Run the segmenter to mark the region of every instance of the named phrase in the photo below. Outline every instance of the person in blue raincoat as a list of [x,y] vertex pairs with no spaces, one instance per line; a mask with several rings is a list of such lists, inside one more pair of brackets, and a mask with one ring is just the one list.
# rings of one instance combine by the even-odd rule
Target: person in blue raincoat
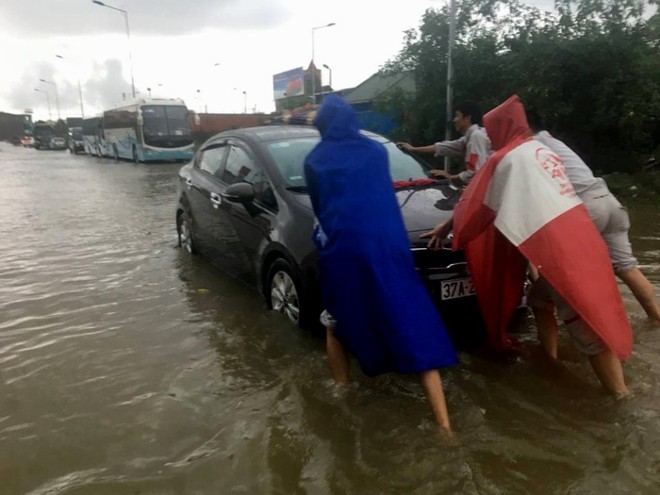
[[320,132],[322,139],[306,158],[304,169],[308,190],[318,222],[314,237],[318,251],[323,303],[337,323],[328,327],[326,343],[331,370],[336,381],[346,383],[348,379],[348,360],[346,349],[357,358],[365,374],[372,376],[389,372],[419,373],[425,393],[438,424],[450,431],[450,426],[439,368],[455,364],[457,356],[428,292],[415,270],[407,234],[393,186],[385,147],[360,133],[355,112],[343,98],[337,95],[329,95],[324,100],[313,122]]

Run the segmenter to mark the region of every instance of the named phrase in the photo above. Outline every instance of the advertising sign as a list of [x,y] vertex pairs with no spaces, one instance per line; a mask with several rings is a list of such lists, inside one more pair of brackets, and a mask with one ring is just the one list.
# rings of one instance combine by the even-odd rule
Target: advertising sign
[[302,67],[299,67],[294,69],[274,75],[273,78],[273,83],[274,99],[277,100],[292,96],[303,95],[304,93],[304,71]]

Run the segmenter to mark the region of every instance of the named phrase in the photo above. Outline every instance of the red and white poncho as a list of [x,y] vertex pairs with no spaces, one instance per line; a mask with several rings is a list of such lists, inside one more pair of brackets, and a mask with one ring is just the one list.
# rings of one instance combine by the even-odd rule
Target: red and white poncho
[[523,106],[515,95],[484,116],[485,126],[495,152],[469,184],[454,212],[454,249],[464,248],[480,305],[488,330],[490,343],[498,350],[511,348],[512,343],[507,334],[507,326],[521,298],[527,259],[531,262],[555,289],[621,360],[627,359],[632,351],[632,333],[616,282],[606,246],[565,173],[561,159],[548,148],[531,138]]

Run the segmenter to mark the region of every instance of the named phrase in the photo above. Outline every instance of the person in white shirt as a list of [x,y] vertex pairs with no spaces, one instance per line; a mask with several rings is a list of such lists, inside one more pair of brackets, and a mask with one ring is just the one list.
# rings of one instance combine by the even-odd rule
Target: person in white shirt
[[[628,235],[630,223],[627,211],[609,190],[604,180],[594,176],[592,171],[580,157],[563,142],[553,137],[548,131],[544,130],[541,118],[536,111],[528,110],[527,117],[535,139],[549,148],[563,161],[566,174],[578,195],[585,205],[594,223],[601,234],[607,246],[615,273],[629,288],[650,319],[660,327],[660,306],[656,297],[654,288],[639,269],[637,259],[634,257]],[[537,323],[540,339],[547,353],[553,358],[557,358],[557,325],[547,284],[540,280],[533,285],[528,296],[527,303],[533,310]]]
[[432,153],[437,156],[464,157],[465,170],[457,174],[451,174],[447,171],[434,169],[431,174],[438,177],[444,177],[451,180],[458,180],[465,184],[469,183],[472,177],[483,165],[491,153],[490,141],[484,128],[480,126],[482,116],[479,107],[470,101],[456,105],[453,122],[456,129],[461,135],[459,139],[438,142],[430,145],[416,147],[406,142],[396,143],[402,148],[410,152],[423,153]]

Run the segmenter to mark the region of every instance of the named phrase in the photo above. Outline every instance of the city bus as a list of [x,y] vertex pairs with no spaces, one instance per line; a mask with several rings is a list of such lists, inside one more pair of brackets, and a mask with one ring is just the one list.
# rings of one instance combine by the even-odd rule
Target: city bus
[[96,116],[83,119],[82,129],[84,148],[85,153],[101,157],[106,156],[103,134],[103,119],[101,114]]
[[163,161],[189,161],[194,155],[192,132],[189,121],[189,112],[182,99],[155,99],[143,99],[130,103],[126,103],[104,111],[102,120],[104,155],[120,159],[127,159],[136,162]]

